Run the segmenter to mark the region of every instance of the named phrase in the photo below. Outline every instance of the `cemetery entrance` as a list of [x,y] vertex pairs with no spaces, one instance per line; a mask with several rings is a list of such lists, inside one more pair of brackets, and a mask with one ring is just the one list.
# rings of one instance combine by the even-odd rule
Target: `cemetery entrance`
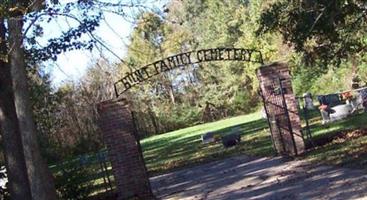
[[257,72],[260,83],[260,95],[262,98],[264,106],[264,110],[266,114],[268,122],[274,149],[281,155],[297,155],[303,153],[305,147],[302,132],[301,124],[295,97],[292,89],[290,72],[287,65],[283,63],[276,63],[269,65],[260,67]]
[[149,180],[140,145],[139,139],[135,130],[133,117],[127,101],[124,97],[124,93],[134,86],[158,74],[187,65],[195,65],[203,62],[224,61],[255,62],[260,65],[257,72],[260,83],[261,95],[263,99],[269,125],[274,146],[279,154],[287,156],[295,156],[303,153],[305,148],[301,132],[301,127],[296,104],[296,100],[292,90],[289,70],[287,65],[283,63],[275,63],[268,65],[264,65],[262,55],[259,51],[250,49],[234,48],[216,48],[214,49],[205,49],[178,54],[152,63],[129,73],[120,80],[115,83],[115,88],[116,98],[112,100],[101,102],[98,106],[98,110],[100,117],[100,126],[108,151],[108,153],[117,187],[118,199],[155,199],[150,187]]

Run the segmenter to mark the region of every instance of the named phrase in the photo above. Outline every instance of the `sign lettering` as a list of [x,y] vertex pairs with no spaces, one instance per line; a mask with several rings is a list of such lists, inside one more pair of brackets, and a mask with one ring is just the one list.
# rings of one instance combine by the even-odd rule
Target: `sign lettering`
[[130,73],[128,73],[121,79],[114,84],[115,92],[117,97],[139,83],[144,81],[150,78],[163,72],[166,72],[173,69],[184,66],[203,62],[218,61],[238,61],[253,62],[263,64],[263,60],[262,55],[260,51],[250,49],[234,48],[216,48],[214,49],[205,49],[199,50],[195,52],[188,52],[175,55],[155,62],[147,65]]

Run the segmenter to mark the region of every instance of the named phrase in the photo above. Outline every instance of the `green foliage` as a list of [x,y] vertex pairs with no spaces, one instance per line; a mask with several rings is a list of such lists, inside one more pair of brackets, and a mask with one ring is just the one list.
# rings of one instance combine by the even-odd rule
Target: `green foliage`
[[337,67],[333,67],[331,66],[327,69],[322,69],[315,67],[301,66],[303,65],[298,66],[293,69],[293,87],[297,95],[301,95],[306,92],[310,92],[313,94],[326,94],[340,92],[352,89],[352,79],[356,77],[361,79],[360,83],[360,87],[365,87],[367,82],[367,78],[366,63],[362,58],[357,64],[350,62],[344,62]]
[[[148,169],[151,173],[162,173],[179,168],[219,159],[233,155],[243,154],[255,156],[270,156],[274,155],[269,131],[266,120],[261,119],[260,113],[252,113],[254,114],[245,115],[209,123],[202,124],[146,138],[141,141],[145,159]],[[317,163],[334,164],[339,164],[350,167],[356,167],[366,169],[366,164],[365,148],[363,148],[367,141],[367,137],[365,135],[359,138],[345,141],[344,143],[331,143],[317,148],[304,154],[304,159]],[[354,115],[346,119],[327,125],[321,125],[321,117],[317,110],[312,115],[310,122],[312,136],[316,140],[334,135],[342,131],[360,129],[366,128],[365,122],[367,118],[367,113]],[[221,134],[225,134],[235,127],[241,131],[241,142],[238,146],[228,149],[223,148],[222,144],[216,143],[203,145],[200,138],[203,133],[212,132]]]
[[257,106],[250,106],[253,105],[257,105],[257,102],[261,100],[260,99],[252,97],[249,91],[238,91],[235,95],[232,102],[230,103],[232,104],[230,113],[235,114],[237,110],[242,110],[246,113],[250,113],[256,111],[254,110],[258,108]]
[[[308,160],[319,164],[321,163],[325,164],[340,165],[340,166],[357,168],[366,169],[366,165],[365,146],[367,141],[367,137],[364,134],[360,137],[354,138],[347,138],[342,142],[335,140],[323,145],[318,147],[312,151],[308,152],[303,156]],[[367,113],[354,115],[344,120],[339,121],[326,126],[320,125],[321,118],[319,115],[315,118],[312,119],[313,123],[311,125],[311,131],[315,140],[321,140],[326,138],[330,138],[342,132],[352,132],[355,130],[362,130],[362,133],[367,128],[365,122],[367,119]]]
[[[120,65],[121,76],[133,69],[143,66],[156,60],[178,53],[202,48],[223,47],[239,47],[257,49],[263,52],[266,59],[287,58],[290,53],[283,50],[279,35],[265,36],[260,38],[255,35],[258,25],[258,18],[263,6],[263,1],[256,2],[238,1],[202,1],[190,0],[188,1],[173,1],[167,5],[167,14],[159,16],[158,14],[148,12],[140,14],[136,23],[136,27],[131,35],[131,41],[126,59],[129,63]],[[131,89],[127,96],[131,101],[133,108],[138,114],[137,116],[140,126],[150,127],[158,133],[203,122],[204,108],[207,102],[213,105],[214,115],[220,118],[237,115],[254,111],[259,106],[259,100],[257,92],[258,84],[255,71],[259,64],[232,62],[211,62],[185,67],[181,69],[173,70],[152,78],[138,87]]]
[[331,63],[338,65],[346,59],[353,57],[359,54],[363,55],[365,51],[367,43],[366,38],[367,23],[365,14],[366,10],[364,1],[360,0],[346,0],[326,1],[322,0],[310,1],[287,1],[282,0],[273,2],[261,15],[260,22],[261,26],[258,30],[258,34],[278,32],[282,34],[285,43],[292,45],[297,52],[301,52],[305,59],[306,63],[318,63],[320,67],[327,67]]
[[[162,58],[179,53],[203,48],[222,47],[239,47],[256,49],[262,52],[265,62],[282,61],[289,63],[292,70],[294,90],[298,96],[307,91],[316,94],[331,93],[347,89],[353,74],[358,74],[362,81],[367,81],[367,66],[366,58],[363,54],[366,41],[366,25],[360,9],[361,1],[336,1],[335,4],[325,1],[304,2],[300,1],[245,1],[241,0],[227,1],[208,0],[204,1],[194,0],[181,1],[173,0],[168,3],[164,14],[151,11],[140,12],[136,19],[124,63],[119,63],[117,67],[110,63],[97,63],[91,67],[79,83],[66,83],[55,92],[50,86],[48,75],[34,73],[36,77],[32,84],[32,100],[43,151],[49,161],[54,161],[99,149],[103,146],[96,123],[98,116],[94,106],[98,102],[113,98],[113,81],[138,68]],[[182,67],[154,77],[136,87],[132,88],[126,95],[135,114],[139,134],[144,137],[202,123],[206,104],[211,103],[214,115],[220,119],[252,112],[262,105],[257,93],[259,84],[255,72],[259,65],[250,63],[226,62],[214,62]],[[43,32],[35,26],[26,41],[32,46],[27,53],[38,60],[53,58],[58,54],[73,49],[85,48],[90,49],[93,41],[80,41],[82,35],[94,30],[98,26],[101,16],[99,12],[86,13],[102,5],[95,1],[81,1],[80,5],[88,19],[85,23],[66,31],[57,39],[52,39],[45,48],[38,47],[34,41]],[[265,144],[266,134],[251,137],[251,141]],[[72,3],[64,8],[51,9],[50,12],[59,12],[74,8],[78,5]],[[27,20],[35,19],[37,14],[27,16]],[[252,150],[256,152],[257,147],[251,145]],[[46,51],[50,47],[52,51]]]
[[[42,68],[36,66],[28,68],[28,75],[30,86],[30,94],[33,112],[37,127],[38,132],[37,136],[41,147],[41,152],[49,163],[55,163],[67,158],[95,151],[102,148],[104,144],[97,128],[97,113],[95,105],[99,102],[113,97],[113,80],[109,77],[112,73],[113,69],[105,63],[99,62],[97,68],[90,68],[82,84],[66,84],[56,90],[52,87],[49,75],[43,72]],[[99,73],[104,70],[105,73]]]
[[[68,159],[64,159],[63,161],[50,166],[50,169],[53,173],[56,178],[57,188],[60,199],[65,199],[67,196],[69,199],[84,198],[81,196],[88,197],[83,199],[93,199],[97,196],[105,192],[110,192],[114,189],[116,185],[114,180],[112,171],[111,164],[108,160],[107,155],[107,151],[104,149],[97,152],[90,153],[76,156]],[[79,195],[79,193],[83,193],[83,195]]]
[[[144,157],[148,170],[152,173],[160,173],[186,166],[213,160],[217,160],[230,155],[236,155],[244,153],[252,155],[263,156],[269,156],[274,153],[272,149],[270,136],[267,130],[267,121],[260,118],[260,113],[252,113],[254,114],[245,115],[203,124],[182,129],[146,138],[141,141]],[[224,148],[221,143],[203,145],[201,141],[201,135],[209,131],[218,133],[219,134],[225,134],[235,127],[240,130],[242,136],[240,145],[229,149]]]
[[[10,17],[21,16],[24,18],[25,29],[24,38],[26,57],[28,62],[36,63],[40,61],[45,61],[51,59],[56,60],[58,55],[71,50],[80,49],[92,50],[97,41],[96,38],[85,39],[86,34],[92,34],[100,24],[102,11],[100,9],[101,3],[89,1],[78,1],[59,4],[57,0],[50,1],[46,4],[44,0],[39,0],[35,1],[31,0],[17,1],[6,1],[8,0],[0,2],[0,18],[4,18],[6,22]],[[66,18],[75,22],[79,25],[69,26],[66,30],[62,30],[59,35],[55,34],[48,38],[46,45],[40,43],[40,38],[44,37],[43,30],[45,24],[59,20],[61,18]],[[119,7],[119,3],[112,6],[107,4],[105,8]]]
[[55,181],[56,188],[58,192],[59,198],[67,200],[80,200],[85,199],[90,195],[93,190],[93,184],[90,182],[82,182],[88,179],[88,177],[92,175],[91,171],[87,168],[82,167],[75,165],[76,166],[72,166],[69,168],[63,168],[59,174],[56,174]]
[[35,66],[36,67],[29,67],[28,70],[29,85],[31,85],[30,90],[30,95],[33,113],[35,119],[38,132],[38,140],[40,144],[43,156],[50,162],[54,162],[60,159],[60,150],[55,138],[55,134],[58,127],[59,120],[55,115],[58,111],[58,106],[60,103],[61,99],[59,94],[54,92],[51,86],[51,81],[49,75],[44,73],[39,67]]
[[157,117],[161,123],[161,124],[164,129],[160,129],[161,133],[179,129],[192,125],[200,121],[201,119],[201,109],[184,104],[175,106],[172,110],[171,110],[169,115],[167,115],[167,113],[163,111],[159,112],[158,110],[157,115]]
[[344,67],[342,67],[338,69],[331,69],[325,74],[318,78],[313,84],[311,88],[311,92],[319,94],[326,94],[331,93],[340,92],[351,89],[352,71],[350,68]]
[[[300,96],[304,93],[308,92],[312,92],[312,94],[322,94],[322,92],[326,92],[318,89],[327,89],[329,88],[329,84],[316,85],[321,83],[317,82],[319,80],[324,80],[323,75],[324,74],[323,70],[319,70],[316,68],[306,67],[302,65],[298,67],[294,69],[293,74],[292,84],[295,91],[294,91],[296,95]],[[315,86],[319,86],[322,88],[317,89],[316,90]]]

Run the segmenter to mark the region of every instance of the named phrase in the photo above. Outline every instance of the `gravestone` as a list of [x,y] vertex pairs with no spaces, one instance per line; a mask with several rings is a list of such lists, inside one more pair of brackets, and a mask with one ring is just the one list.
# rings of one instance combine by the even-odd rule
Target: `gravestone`
[[201,137],[202,143],[205,144],[211,143],[215,141],[214,135],[216,134],[213,132],[206,132],[208,133],[204,133]]
[[238,133],[232,133],[222,136],[222,143],[225,148],[231,147],[237,145],[239,142],[240,144],[241,139],[241,135]]
[[311,93],[304,93],[303,95],[305,108],[309,110],[314,110],[315,108],[313,102],[313,101]]

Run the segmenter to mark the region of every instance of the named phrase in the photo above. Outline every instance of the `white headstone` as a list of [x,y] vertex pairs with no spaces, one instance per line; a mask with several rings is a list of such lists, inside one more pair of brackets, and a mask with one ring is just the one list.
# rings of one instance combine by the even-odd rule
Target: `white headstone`
[[315,109],[313,102],[312,97],[310,93],[304,93],[304,95],[303,93],[304,101],[306,109],[311,110]]

